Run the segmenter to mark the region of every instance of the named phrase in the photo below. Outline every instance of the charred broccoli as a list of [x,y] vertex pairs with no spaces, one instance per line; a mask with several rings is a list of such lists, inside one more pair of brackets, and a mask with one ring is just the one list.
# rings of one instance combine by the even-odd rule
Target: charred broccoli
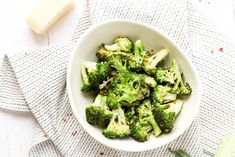
[[120,37],[116,38],[113,45],[104,45],[104,48],[109,51],[122,52],[126,52],[130,53],[133,47],[133,43],[132,42],[129,38],[125,37]]
[[138,141],[145,141],[149,139],[149,134],[153,129],[153,133],[155,136],[159,136],[161,132],[161,131],[158,125],[155,120],[152,110],[152,106],[150,100],[146,99],[137,109],[138,117],[139,115],[139,120],[131,124],[131,128],[132,132],[131,133],[134,138]]
[[143,63],[143,67],[146,73],[151,74],[153,74],[155,72],[157,64],[161,62],[161,61],[165,59],[168,54],[168,50],[164,49],[163,49],[158,52],[152,55],[148,56],[145,57]]
[[175,94],[170,93],[172,89],[172,88],[168,86],[158,85],[154,88],[154,89],[152,93],[152,98],[154,102],[160,103],[160,104],[165,103],[172,102],[170,101],[176,100],[177,95]]
[[155,75],[155,80],[156,78],[157,82],[162,83],[167,83],[174,84],[176,79],[180,74],[181,76],[180,70],[179,72],[179,68],[174,60],[173,60],[171,68],[158,68]]
[[146,52],[144,48],[144,46],[141,40],[137,40],[134,45],[134,55],[130,61],[129,59],[129,65],[130,69],[137,71],[141,71],[143,68],[143,61],[146,54]]
[[130,125],[134,122],[137,121],[138,117],[136,111],[135,106],[133,106],[129,108],[129,107],[124,108],[125,116],[127,120],[129,125]]
[[86,114],[87,122],[91,124],[92,125],[96,125],[100,127],[107,127],[113,115],[113,114],[106,105],[105,103],[106,101],[106,97],[101,95],[98,95],[95,100],[94,103],[86,107]]
[[104,48],[104,44],[102,44],[99,48],[96,53],[97,58],[101,61],[103,61],[107,59],[109,57],[113,55],[117,55],[125,57],[130,57],[131,55],[130,53],[122,52],[117,52],[108,50]]
[[154,78],[148,75],[144,74],[142,74],[144,77],[144,82],[149,86],[154,88],[157,84],[157,83]]
[[182,74],[178,65],[175,59],[173,59],[171,68],[161,68],[157,69],[155,76],[155,79],[160,83],[169,83],[172,88],[171,92],[177,94],[186,95],[190,95],[192,90],[188,83],[184,84],[183,74]]
[[108,59],[107,57],[107,61],[112,68],[113,68],[118,72],[123,72],[128,71],[128,65],[127,67],[128,62],[127,58],[119,55],[114,55],[110,56]]
[[143,75],[134,73],[132,72],[125,72],[121,73],[118,73],[114,80],[112,84],[112,86],[109,90],[109,91],[107,95],[107,104],[111,109],[115,109],[121,106],[128,106],[130,107],[135,105],[137,100],[138,101],[141,100],[150,95],[150,91],[148,86],[145,84],[144,77]]
[[148,121],[142,120],[141,120],[131,123],[130,128],[131,126],[131,134],[134,139],[138,141],[143,142],[148,140],[150,136],[150,132],[152,131],[152,126]]
[[173,58],[171,67],[162,67],[161,62],[168,56],[168,49],[162,49],[158,52],[146,50],[142,41],[140,40],[135,41],[134,46],[130,39],[126,37],[117,37],[112,45],[102,44],[96,52],[98,60],[97,62],[85,62],[82,66],[81,72],[83,81],[83,84],[81,89],[83,92],[96,91],[92,93],[97,93],[95,100],[91,105],[87,106],[85,110],[87,122],[92,125],[102,128],[104,136],[111,139],[129,136],[133,137],[137,141],[143,142],[149,139],[151,134],[157,137],[162,133],[166,133],[171,132],[176,120],[177,116],[181,110],[183,105],[183,101],[179,100],[177,96],[180,95],[190,95],[192,90],[188,83],[184,83],[184,79],[183,74],[175,60]]
[[104,62],[99,63],[91,62],[85,62],[82,66],[81,70],[82,76],[84,82],[81,89],[84,92],[88,92],[92,90],[97,88],[109,75],[111,71],[111,70],[108,63]]
[[162,131],[166,133],[171,132],[171,131],[173,127],[177,116],[181,110],[183,105],[183,101],[178,99],[168,104],[161,105],[158,103],[154,103],[154,110],[153,108],[155,119]]
[[176,78],[176,80],[175,84],[174,84],[171,92],[176,94],[185,95],[190,95],[192,91],[192,89],[188,83],[184,84],[183,74],[182,74]]
[[112,111],[113,115],[111,120],[110,123],[109,123],[107,128],[103,130],[103,134],[108,138],[119,138],[127,136],[131,135],[130,134],[130,128],[125,117],[124,112],[121,108],[117,108],[119,109],[116,109]]
[[108,78],[107,80],[103,81],[103,83],[99,85],[99,90],[101,95],[105,95],[105,97],[108,93],[108,91],[110,87],[113,80],[113,77]]
[[129,38],[123,37],[124,38],[118,37],[120,38],[116,38],[113,45],[110,45],[102,44],[99,48],[96,53],[96,57],[97,56],[99,60],[104,60],[113,55],[113,54],[123,56],[130,56],[130,53],[133,47],[133,43],[132,42]]

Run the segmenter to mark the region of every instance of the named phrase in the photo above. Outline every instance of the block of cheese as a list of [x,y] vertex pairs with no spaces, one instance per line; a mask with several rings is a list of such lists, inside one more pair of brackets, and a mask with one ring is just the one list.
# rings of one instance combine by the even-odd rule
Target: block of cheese
[[60,18],[68,12],[74,8],[75,4],[76,3],[72,0],[40,0],[39,4],[33,9],[31,13],[27,16],[26,21],[33,30],[38,34],[43,34],[47,32],[57,21]]

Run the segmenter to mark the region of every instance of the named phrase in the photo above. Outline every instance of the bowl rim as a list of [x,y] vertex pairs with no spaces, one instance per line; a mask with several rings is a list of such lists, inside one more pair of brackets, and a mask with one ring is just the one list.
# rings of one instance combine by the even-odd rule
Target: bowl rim
[[[76,43],[70,56],[67,68],[66,80],[67,84],[68,96],[71,108],[76,118],[82,127],[89,135],[90,136],[100,143],[110,148],[112,148],[116,150],[130,152],[139,152],[151,150],[160,147],[169,143],[175,140],[187,130],[189,129],[196,117],[199,112],[201,99],[202,97],[202,89],[201,82],[200,78],[191,61],[186,54],[184,54],[182,49],[172,40],[165,34],[158,29],[148,24],[134,21],[126,20],[107,20],[91,26],[83,33]],[[71,77],[73,59],[77,51],[76,51],[78,46],[85,37],[91,32],[96,29],[105,25],[111,24],[115,24],[116,23],[124,23],[137,25],[148,28],[150,30],[155,32],[161,36],[167,42],[174,46],[178,52],[182,55],[183,59],[188,63],[189,67],[194,75],[195,75],[195,79],[198,83],[197,90],[198,93],[197,98],[195,103],[197,106],[193,113],[189,118],[188,122],[184,128],[185,129],[180,129],[175,135],[175,136],[170,137],[164,142],[157,146],[144,147],[141,149],[136,150],[132,149],[124,149],[116,147],[114,147],[111,145],[109,145],[98,138],[95,137],[84,127],[85,123],[84,121],[80,121],[80,119],[76,112],[75,107],[75,103],[73,99],[72,93],[71,84],[72,83],[70,79]]]

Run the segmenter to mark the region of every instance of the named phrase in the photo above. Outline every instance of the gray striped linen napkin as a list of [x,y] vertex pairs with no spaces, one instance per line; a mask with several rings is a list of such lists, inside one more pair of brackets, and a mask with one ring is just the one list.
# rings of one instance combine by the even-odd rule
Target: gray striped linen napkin
[[[146,1],[142,0],[117,0],[113,1],[105,0],[81,0],[79,5],[83,5],[83,14],[78,16],[78,24],[70,44],[49,47],[33,50],[27,50],[13,54],[5,55],[0,74],[0,107],[4,109],[27,112],[32,112],[39,124],[35,131],[35,135],[29,155],[32,156],[96,156],[157,156],[163,157],[171,155],[166,148],[181,148],[186,150],[193,156],[201,156],[202,149],[206,152],[213,154],[218,143],[222,136],[228,133],[235,131],[235,124],[234,91],[235,74],[234,70],[235,64],[234,60],[235,54],[231,42],[224,36],[197,10],[192,3],[184,0],[150,0]],[[151,25],[161,30],[177,43],[191,59],[193,63],[199,72],[203,85],[203,98],[201,104],[201,110],[199,118],[196,119],[188,130],[176,140],[164,146],[150,151],[134,153],[118,151],[104,146],[94,140],[82,129],[77,120],[73,115],[69,103],[66,87],[66,69],[70,53],[75,43],[79,37],[91,24],[95,24],[110,19],[126,19],[146,23]]]

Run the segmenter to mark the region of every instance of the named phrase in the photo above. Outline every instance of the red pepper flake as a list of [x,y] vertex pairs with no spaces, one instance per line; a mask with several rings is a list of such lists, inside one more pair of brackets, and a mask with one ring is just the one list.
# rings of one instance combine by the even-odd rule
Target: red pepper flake
[[212,50],[209,52],[212,54],[215,52]]
[[78,133],[77,132],[76,130],[72,132],[72,136],[74,136]]
[[64,119],[63,117],[63,121],[66,122],[67,122],[66,116]]
[[48,135],[46,134],[43,136],[46,138],[48,138]]
[[222,52],[223,52],[224,49],[223,48],[219,48],[219,51]]
[[176,104],[176,100],[174,100],[173,103]]

